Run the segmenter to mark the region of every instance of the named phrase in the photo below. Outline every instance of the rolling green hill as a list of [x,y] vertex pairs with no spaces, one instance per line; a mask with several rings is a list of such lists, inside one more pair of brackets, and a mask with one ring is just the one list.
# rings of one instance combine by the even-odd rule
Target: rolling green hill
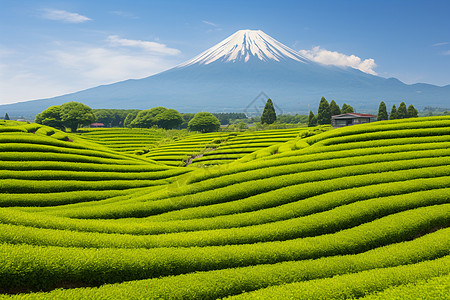
[[[141,138],[127,131],[110,133],[117,136],[116,141],[133,140],[128,148],[96,135],[107,131],[93,131],[88,134],[74,135],[36,124],[0,123],[0,290],[0,298],[47,299],[193,299],[246,298],[352,299],[364,297],[368,299],[411,298],[419,292],[439,300],[447,295],[450,267],[450,117],[430,117],[378,122],[337,129],[320,128],[257,132],[194,134],[170,143],[159,143],[161,137],[148,132],[142,138],[146,145],[154,144],[145,155],[132,155]],[[190,157],[192,166],[181,163]],[[212,165],[203,169],[194,165]]]

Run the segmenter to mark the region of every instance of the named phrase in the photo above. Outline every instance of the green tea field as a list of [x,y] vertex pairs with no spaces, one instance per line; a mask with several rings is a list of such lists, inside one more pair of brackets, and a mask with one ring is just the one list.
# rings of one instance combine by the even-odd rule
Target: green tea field
[[42,125],[0,120],[0,299],[418,299],[449,299],[450,287],[450,116],[441,116],[383,121],[335,129],[320,127],[238,132],[221,132],[172,136],[153,129],[93,129],[77,134],[67,133]]

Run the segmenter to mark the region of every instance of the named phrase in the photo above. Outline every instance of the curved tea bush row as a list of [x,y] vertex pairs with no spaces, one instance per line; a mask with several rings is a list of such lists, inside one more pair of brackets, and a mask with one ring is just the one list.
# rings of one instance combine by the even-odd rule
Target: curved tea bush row
[[[202,214],[197,213],[196,217],[205,217],[257,210],[271,207],[296,201],[327,192],[393,181],[394,180],[401,181],[419,178],[429,178],[445,176],[450,173],[450,166],[446,165],[446,160],[442,158],[442,161],[436,160],[436,167],[424,167],[417,169],[412,165],[397,164],[395,170],[392,165],[387,164],[382,172],[382,164],[374,164],[374,168],[380,173],[371,174],[369,169],[365,170],[355,167],[344,167],[342,171],[332,173],[328,171],[309,172],[301,176],[287,175],[236,184],[230,187],[218,188],[194,194],[185,193],[187,189],[183,186],[173,191],[170,189],[137,198],[124,205],[101,205],[94,211],[87,211],[81,207],[77,209],[62,209],[58,211],[48,212],[56,215],[79,218],[107,218],[140,217],[149,216],[180,209],[198,207]],[[357,170],[361,171],[361,175],[352,175]],[[415,166],[419,166],[420,160],[415,160]],[[426,165],[428,161],[424,160],[420,162]],[[321,180],[323,176],[328,176],[325,180]],[[286,197],[289,194],[292,198]]]
[[300,152],[293,151],[287,155],[280,154],[275,156],[265,158],[255,161],[249,161],[245,163],[237,163],[229,165],[224,168],[219,168],[204,170],[198,170],[191,174],[188,182],[191,183],[221,176],[252,170],[276,166],[286,165],[298,163],[317,162],[317,166],[320,166],[321,162],[326,160],[343,158],[356,157],[381,154],[385,156],[402,152],[405,153],[409,153],[426,150],[431,150],[446,149],[450,147],[450,135],[448,138],[448,142],[437,142],[417,144],[412,148],[410,144],[406,145],[402,145],[386,146],[370,148],[335,150],[337,151],[313,152],[304,153],[301,155],[294,155]]
[[[0,195],[0,216],[0,293],[118,283],[96,289],[81,289],[27,295],[31,297],[80,297],[93,298],[103,291],[110,297],[171,298],[220,298],[263,289],[275,285],[292,284],[347,274],[371,281],[369,273],[378,268],[388,268],[438,259],[449,254],[449,234],[450,216],[449,168],[450,118],[426,118],[421,120],[405,120],[361,125],[319,133],[320,128],[301,130],[292,140],[257,151],[234,163],[208,168],[171,168],[145,158],[146,154],[161,157],[174,157],[168,163],[179,163],[180,156],[203,154],[205,163],[217,161],[231,152],[239,154],[248,145],[279,141],[293,132],[197,134],[175,141],[177,133],[164,132],[157,148],[140,150],[141,157],[116,152],[107,147],[109,142],[122,149],[134,148],[132,138],[123,136],[123,140],[103,135],[102,145],[86,138],[67,134],[67,140],[57,140],[58,130],[30,126],[17,133],[25,142],[7,142],[0,155],[10,160],[0,160],[0,185],[8,192]],[[19,147],[60,147],[50,139],[62,144],[60,152],[18,152]],[[74,154],[87,150],[109,158]],[[1,134],[13,136],[13,132]]]
[[[255,243],[280,240],[279,241],[331,233],[369,222],[384,216],[419,207],[450,203],[450,188],[388,197],[365,200],[301,218],[297,218],[265,224],[228,229],[201,231],[171,234],[138,236],[91,233],[72,232],[65,230],[39,229],[14,225],[0,225],[0,240],[17,245],[22,243],[45,246],[77,247],[110,248],[142,248],[212,246]],[[446,213],[450,215],[450,209],[447,209]]]
[[[449,229],[444,229],[407,242],[393,244],[353,255],[325,257],[313,260],[291,261],[274,264],[265,264],[247,267],[235,268],[173,276],[115,284],[105,285],[98,288],[81,288],[70,290],[57,290],[47,293],[40,293],[24,295],[18,295],[12,298],[21,299],[44,299],[67,298],[95,298],[102,297],[120,299],[140,298],[151,299],[171,298],[176,299],[214,299],[239,294],[245,291],[253,291],[273,285],[318,279],[343,274],[354,273],[377,268],[385,268],[418,263],[422,261],[431,261],[449,254]],[[52,287],[46,283],[40,287]],[[40,283],[36,281],[33,286]]]
[[[114,220],[89,220],[64,218],[14,210],[0,210],[0,223],[11,224],[53,229],[65,229],[75,231],[82,231],[112,233],[141,234],[154,234],[187,231],[229,228],[261,224],[301,217],[329,210],[337,207],[365,200],[381,197],[391,197],[396,195],[396,199],[409,196],[409,193],[447,188],[450,177],[446,177],[410,180],[406,182],[392,182],[376,185],[371,185],[326,193],[303,200],[267,209],[257,210],[251,212],[206,218],[198,220],[189,220],[188,217],[192,219],[196,215],[186,215],[188,209],[181,216],[187,219],[180,221],[167,221],[176,217],[180,218],[181,210],[156,216],[154,217],[165,222],[151,222],[151,218],[122,220],[118,222]],[[445,194],[436,197],[433,201],[445,201]]]
[[450,272],[450,255],[433,261],[426,261],[411,265],[407,265],[363,271],[359,273],[342,275],[331,278],[321,279],[278,286],[275,286],[264,289],[227,298],[225,299],[282,299],[286,298],[305,299],[338,299],[359,298],[374,292],[383,290],[391,286],[395,286],[410,283],[414,283],[421,280],[438,276],[448,275]]
[[[111,283],[126,280],[133,280],[193,272],[280,262],[285,261],[310,259],[336,255],[354,254],[416,237],[419,233],[448,224],[448,214],[450,203],[411,210],[381,218],[369,223],[328,235],[278,242],[261,243],[246,245],[231,245],[216,247],[133,249],[114,249],[108,248],[96,249],[63,248],[50,246],[44,247],[24,245],[14,245],[4,244],[0,245],[0,285],[3,289],[24,288],[46,288],[57,286],[62,278],[69,281],[87,284]],[[444,248],[441,252],[448,253],[448,239]],[[440,249],[439,244],[433,245]]]
[[444,299],[450,295],[450,274],[441,276],[433,277],[427,280],[423,280],[416,282],[391,287],[381,292],[369,295],[360,299],[368,300],[395,299],[400,299],[411,300],[415,299],[419,296],[426,299],[434,299],[439,300]]

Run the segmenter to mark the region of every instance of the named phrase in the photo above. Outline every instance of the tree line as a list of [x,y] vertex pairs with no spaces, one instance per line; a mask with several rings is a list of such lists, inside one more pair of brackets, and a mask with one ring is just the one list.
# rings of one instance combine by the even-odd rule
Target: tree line
[[[322,97],[319,105],[317,117],[311,110],[308,117],[308,126],[311,127],[321,125],[331,124],[331,120],[333,115],[338,115],[348,113],[354,113],[353,107],[345,103],[344,103],[341,109],[333,99],[329,104],[325,97]],[[407,108],[405,102],[401,102],[397,110],[395,103],[392,107],[390,114],[388,116],[386,105],[382,100],[378,110],[377,121],[385,120],[409,118],[414,117],[418,117],[418,112],[412,104]]]
[[166,129],[172,129],[179,128],[183,123],[187,123],[186,128],[192,131],[208,132],[217,131],[220,127],[220,121],[213,114],[206,112],[202,112],[194,114],[188,114],[185,119],[177,110],[161,107],[157,107],[146,110],[99,109],[95,110],[81,103],[72,101],[61,105],[51,106],[36,116],[35,122],[39,124],[45,125],[65,131],[68,127],[72,132],[76,132],[80,127],[89,125],[96,121],[105,124],[109,127],[122,127],[124,126],[138,128],[149,128],[154,127]]
[[317,116],[311,111],[310,112],[308,118],[308,126],[311,127],[319,125],[324,125],[331,124],[331,116],[348,113],[354,113],[354,108],[348,104],[344,103],[341,109],[333,99],[329,104],[325,97],[322,97],[320,101]]
[[412,104],[408,106],[408,109],[406,106],[405,102],[401,102],[397,110],[395,103],[392,107],[389,115],[388,116],[386,104],[382,100],[379,106],[377,118],[378,121],[384,120],[401,119],[407,118],[418,117],[418,112]]

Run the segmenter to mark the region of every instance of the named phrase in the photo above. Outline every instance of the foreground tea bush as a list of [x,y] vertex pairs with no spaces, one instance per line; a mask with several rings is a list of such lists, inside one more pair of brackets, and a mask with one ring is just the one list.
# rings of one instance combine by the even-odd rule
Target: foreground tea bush
[[[289,296],[351,298],[381,296],[416,288],[430,295],[427,283],[441,290],[448,272],[450,208],[449,178],[450,174],[450,117],[438,117],[380,122],[327,131],[321,128],[239,133],[229,132],[158,137],[157,131],[129,132],[125,130],[91,130],[78,136],[34,124],[0,123],[0,288],[3,298],[39,298],[214,299],[233,296],[241,297],[270,296],[281,298]],[[184,167],[186,157],[196,166],[221,164],[204,168]],[[141,147],[139,155],[131,154],[136,147]],[[5,295],[19,292],[29,293],[21,295]],[[202,157],[192,159],[193,153]]]

